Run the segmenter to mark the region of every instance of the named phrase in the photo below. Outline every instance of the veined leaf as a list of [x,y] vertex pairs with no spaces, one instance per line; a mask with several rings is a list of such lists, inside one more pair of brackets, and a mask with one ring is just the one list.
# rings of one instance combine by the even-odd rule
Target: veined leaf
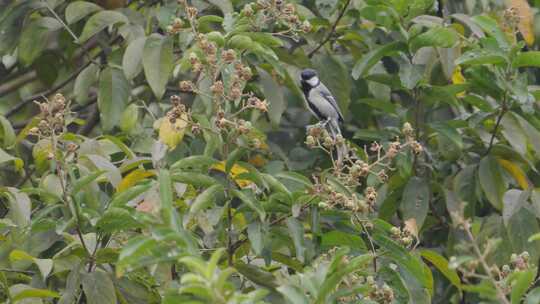
[[391,55],[400,51],[406,50],[406,44],[402,42],[394,42],[379,47],[371,51],[363,56],[354,66],[352,72],[352,76],[355,80],[361,77],[366,75],[373,66],[380,61],[383,57]]
[[152,34],[146,39],[142,56],[142,62],[145,75],[148,82],[155,96],[159,99],[161,99],[165,92],[166,86],[174,67],[173,44],[173,40],[167,37],[162,36],[158,34]]
[[119,23],[129,23],[128,18],[123,14],[119,12],[115,11],[100,11],[91,17],[86,23],[82,33],[79,39],[80,42],[84,42],[102,30],[109,26]]

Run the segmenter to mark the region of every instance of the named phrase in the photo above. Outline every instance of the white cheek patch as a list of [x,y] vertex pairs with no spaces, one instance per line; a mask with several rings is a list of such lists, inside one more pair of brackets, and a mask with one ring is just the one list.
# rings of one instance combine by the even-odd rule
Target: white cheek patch
[[319,82],[319,80],[317,76],[315,76],[306,81],[311,87],[315,87]]

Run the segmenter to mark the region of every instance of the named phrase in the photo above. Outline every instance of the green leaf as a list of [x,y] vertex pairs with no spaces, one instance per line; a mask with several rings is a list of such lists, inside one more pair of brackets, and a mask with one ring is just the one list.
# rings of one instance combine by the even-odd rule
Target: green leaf
[[252,248],[254,251],[256,255],[261,255],[263,250],[264,245],[263,234],[263,229],[261,223],[258,221],[254,221],[249,224],[247,228],[248,237]]
[[210,167],[217,164],[218,162],[217,160],[211,157],[200,155],[196,155],[194,156],[189,156],[181,159],[172,164],[170,170],[172,172],[183,169],[192,168],[201,168],[202,170],[206,170]]
[[253,211],[257,212],[261,221],[264,221],[266,215],[264,210],[262,207],[260,202],[255,200],[249,195],[241,191],[235,189],[231,189],[231,194],[235,196],[239,199],[244,203],[250,207]]
[[469,66],[477,65],[490,64],[497,65],[506,63],[507,61],[506,57],[502,54],[497,53],[482,48],[480,49],[476,49],[468,51],[459,57],[455,62],[456,65],[471,65]]
[[137,76],[142,70],[143,51],[146,41],[146,37],[140,37],[130,42],[124,54],[122,62],[123,70],[125,75],[128,80],[131,80]]
[[28,288],[23,290],[12,297],[12,299],[14,303],[21,300],[25,299],[34,298],[59,298],[60,296],[57,292],[49,290],[43,289]]
[[237,34],[230,38],[228,42],[228,46],[231,48],[241,50],[252,49],[254,44],[252,39],[248,36],[240,34]]
[[527,296],[524,302],[524,304],[535,304],[540,303],[540,287],[538,287],[531,290],[531,291],[527,293]]
[[458,42],[459,38],[458,34],[455,30],[451,28],[440,27],[436,27],[430,29],[426,32],[419,35],[413,38],[410,42],[411,51],[414,53],[418,50],[423,47],[436,47],[449,48],[454,46]]
[[459,277],[457,273],[454,269],[450,269],[448,266],[448,262],[445,257],[441,256],[437,252],[430,250],[425,249],[420,251],[421,256],[435,266],[452,284],[458,288],[461,288],[461,282]]
[[234,266],[238,271],[240,273],[251,281],[263,286],[271,288],[275,288],[279,286],[277,282],[275,277],[269,272],[265,271],[258,267],[252,265],[246,264],[240,261],[237,261]]
[[100,11],[89,18],[85,25],[79,40],[81,43],[86,41],[93,36],[104,29],[115,24],[120,23],[129,23],[128,18],[123,14],[119,12],[115,11],[107,11]]
[[18,47],[18,55],[23,64],[27,66],[34,62],[34,60],[38,58],[46,48],[53,31],[59,30],[62,26],[57,20],[51,17],[42,17],[23,27]]
[[305,250],[304,243],[304,229],[301,222],[297,220],[297,219],[293,217],[289,217],[286,222],[287,224],[288,230],[292,239],[293,240],[296,252],[296,258],[302,262],[305,262],[304,255]]
[[95,12],[102,10],[101,7],[91,2],[83,1],[75,1],[70,3],[66,8],[65,13],[65,17],[68,24],[72,24]]
[[[140,121],[139,120],[139,106],[138,106],[134,103],[132,103],[126,108],[122,114],[122,115],[119,126],[122,131],[128,134],[134,134],[138,129],[137,127]],[[111,137],[114,138],[119,139],[116,137]],[[131,153],[125,153],[128,155]],[[129,148],[128,149],[130,152]]]
[[354,249],[366,249],[366,245],[365,245],[363,240],[360,236],[353,234],[348,233],[338,230],[334,230],[327,232],[322,235],[321,246],[329,249],[335,247],[348,246]]
[[285,172],[281,172],[275,175],[279,179],[284,179],[296,182],[308,188],[313,186],[312,182],[306,177],[305,176],[295,172],[289,171]]
[[15,132],[10,122],[4,116],[0,115],[0,138],[2,141],[2,147],[7,148],[8,148],[12,147],[15,143],[16,137]]
[[96,227],[99,231],[107,233],[111,233],[119,231],[123,231],[131,229],[143,227],[140,223],[136,221],[126,209],[120,208],[110,207],[96,223]]
[[227,159],[225,165],[225,173],[229,174],[231,170],[238,160],[239,160],[245,155],[247,151],[246,149],[242,147],[238,147],[230,153],[227,157]]
[[85,273],[82,276],[82,282],[83,290],[85,294],[87,303],[90,304],[117,304],[117,299],[114,284],[108,274],[102,271],[93,271],[95,272]]
[[389,258],[396,262],[397,265],[403,268],[408,271],[411,276],[424,288],[428,289],[430,284],[429,283],[428,277],[425,273],[424,264],[417,258],[409,253],[408,251],[388,237],[382,233],[376,233],[372,235],[376,244],[382,247],[387,253]]
[[514,68],[527,67],[540,67],[540,51],[528,51],[526,52],[521,52],[516,55],[512,63],[512,64]]
[[264,94],[269,103],[268,114],[273,126],[275,127],[279,126],[281,119],[282,115],[286,109],[287,105],[286,100],[284,97],[282,87],[276,83],[272,76],[265,71],[259,68],[258,70],[260,77],[261,87]]
[[90,88],[97,82],[100,70],[97,64],[92,63],[87,67],[79,74],[75,80],[74,87],[75,98],[78,104],[86,104],[89,98]]
[[[340,257],[336,256],[335,259],[339,259],[339,267],[328,276],[328,274],[318,291],[316,304],[328,303],[328,298],[333,291],[337,289],[339,285],[347,275],[357,272],[365,267],[374,257],[370,254],[364,254],[366,255],[357,256],[353,258],[345,265],[343,265],[343,257],[339,256]],[[338,261],[332,261],[333,264]]]
[[514,281],[514,284],[512,284],[511,299],[511,304],[518,304],[522,303],[522,299],[533,282],[535,278],[536,274],[536,269],[530,269],[525,271],[515,272],[510,276],[510,281]]
[[289,303],[294,304],[307,304],[311,303],[306,294],[305,291],[301,290],[298,288],[294,286],[290,285],[283,285],[277,288],[277,290],[287,299]]
[[161,99],[165,92],[167,83],[174,67],[173,44],[173,40],[158,34],[152,34],[145,41],[142,59],[143,68],[147,80],[155,96],[159,99]]
[[211,205],[215,202],[215,196],[220,192],[224,190],[222,185],[218,184],[215,184],[208,188],[200,194],[197,197],[192,204],[190,208],[190,213],[195,213],[206,208]]
[[419,231],[422,226],[429,210],[429,203],[430,193],[429,182],[426,180],[415,176],[410,179],[405,187],[402,200],[400,207],[402,211],[404,220],[415,218]]
[[99,82],[98,102],[101,118],[101,124],[104,130],[110,131],[115,126],[117,126],[121,118],[123,112],[128,102],[130,91],[130,87],[128,82],[123,73],[120,69],[108,67],[101,72]]
[[176,230],[178,226],[177,219],[174,212],[173,207],[173,195],[172,184],[170,175],[169,171],[165,169],[161,169],[159,172],[158,181],[160,189],[161,212],[162,214],[163,220],[171,229]]
[[479,177],[480,185],[488,200],[497,210],[502,210],[503,204],[502,198],[506,190],[505,184],[501,173],[500,166],[496,160],[491,156],[485,156],[480,162],[479,173],[478,171]]
[[407,47],[405,43],[397,41],[384,45],[380,46],[366,54],[355,64],[352,70],[352,77],[356,80],[361,77],[365,76],[375,64],[379,62],[383,57],[392,55],[396,53],[401,51],[405,51]]
[[2,149],[0,147],[0,164],[6,163],[9,162],[13,162],[15,166],[16,169],[19,170],[23,168],[24,164],[22,159],[15,157],[9,154]]
[[179,182],[192,185],[196,187],[209,187],[219,182],[217,180],[205,174],[198,173],[194,172],[175,172],[171,175],[171,179],[176,182]]
[[454,127],[447,125],[449,124],[436,123],[429,126],[439,133],[439,136],[443,136],[445,137],[453,143],[458,149],[462,150],[463,148],[463,139],[461,134]]
[[110,206],[124,206],[131,200],[142,194],[152,187],[152,186],[151,182],[147,184],[139,185],[128,188],[128,189],[121,192],[115,194],[112,199],[110,203]]
[[71,193],[72,196],[76,195],[77,193],[94,181],[99,177],[107,171],[103,170],[98,170],[77,180],[73,185],[73,187]]
[[500,46],[506,49],[509,45],[508,37],[506,35],[502,30],[498,24],[496,20],[487,15],[472,16],[472,20],[487,34],[495,38]]

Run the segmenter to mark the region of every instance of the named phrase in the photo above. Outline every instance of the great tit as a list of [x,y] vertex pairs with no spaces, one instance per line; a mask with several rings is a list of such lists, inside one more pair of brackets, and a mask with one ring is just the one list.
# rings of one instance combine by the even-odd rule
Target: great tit
[[[319,124],[328,128],[328,130],[333,139],[335,139],[337,135],[341,135],[341,131],[339,126],[343,121],[343,116],[335,99],[332,94],[324,84],[320,80],[316,71],[312,69],[304,69],[300,75],[300,83],[309,109],[315,117],[319,120]],[[345,152],[341,144],[338,148],[338,157],[342,158]]]
[[329,127],[330,134],[335,138],[336,135],[341,134],[339,124],[343,122],[343,117],[335,99],[332,94],[324,84],[320,80],[316,71],[312,69],[304,69],[301,73],[301,79],[300,80],[302,89],[309,109],[315,117],[319,120],[322,125]]

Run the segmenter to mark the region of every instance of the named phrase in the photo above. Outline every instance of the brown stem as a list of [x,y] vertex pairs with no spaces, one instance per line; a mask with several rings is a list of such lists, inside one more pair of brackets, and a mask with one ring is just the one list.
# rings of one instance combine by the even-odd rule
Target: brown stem
[[495,126],[492,134],[490,140],[488,148],[485,153],[485,155],[488,155],[491,151],[493,147],[495,138],[497,133],[503,117],[507,111],[508,110],[506,104],[506,97],[504,98],[502,107],[500,108],[500,112],[497,118]]
[[344,16],[345,12],[351,1],[352,0],[347,0],[347,1],[340,12],[336,20],[333,24],[331,29],[326,38],[321,41],[318,46],[314,49],[308,54],[308,58],[310,58],[325,44],[329,41],[334,33],[339,22],[342,18]]
[[[47,90],[24,99],[8,111],[4,116],[9,117],[16,113],[20,110],[25,106],[33,101],[56,92],[61,89],[72,81],[87,67],[91,64],[97,59],[104,54],[105,54],[105,50],[102,50],[90,60],[76,70],[69,76],[66,79],[55,86]],[[112,45],[122,40],[120,35],[116,37],[109,43]]]
[[30,71],[26,73],[25,73],[14,79],[1,85],[0,86],[0,98],[5,96],[16,90],[21,87],[37,79],[37,72],[35,71]]
[[497,291],[497,295],[502,304],[510,304],[505,294],[498,285],[496,280],[492,273],[490,268],[485,259],[471,231],[469,222],[467,220],[463,220],[463,226],[464,230],[470,240],[474,250],[481,264],[489,279],[491,280]]

